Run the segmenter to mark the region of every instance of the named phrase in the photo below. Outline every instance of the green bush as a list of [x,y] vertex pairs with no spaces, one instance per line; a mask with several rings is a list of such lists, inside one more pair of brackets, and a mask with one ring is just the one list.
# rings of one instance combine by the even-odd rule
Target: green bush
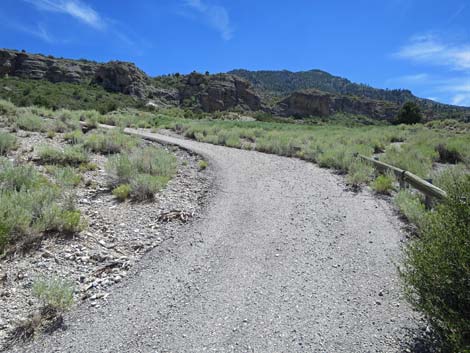
[[15,105],[11,102],[3,99],[0,99],[0,115],[11,116],[15,115],[17,109]]
[[123,184],[113,189],[112,193],[118,200],[123,201],[124,201],[130,197],[131,190],[131,186],[128,184]]
[[381,194],[390,194],[391,190],[393,189],[393,185],[394,179],[392,176],[388,175],[379,175],[373,182],[371,186],[374,191]]
[[53,279],[42,279],[36,280],[33,284],[32,290],[34,295],[39,299],[46,305],[50,306],[58,310],[63,311],[67,310],[72,306],[74,299],[73,300],[74,287],[72,283],[55,278]]
[[136,139],[121,132],[117,130],[113,129],[108,131],[101,132],[95,132],[90,134],[85,138],[84,143],[85,148],[98,153],[109,154],[118,153],[124,150],[129,150],[137,145]]
[[62,212],[61,217],[60,231],[70,234],[74,234],[80,232],[84,227],[81,216],[81,212],[78,210],[66,210]]
[[58,184],[62,187],[70,188],[77,186],[81,182],[82,178],[80,174],[78,174],[74,168],[68,166],[64,167],[56,166],[52,166],[50,169],[51,174],[53,175]]
[[429,213],[422,224],[419,239],[412,240],[406,247],[403,267],[401,273],[405,288],[405,292],[410,303],[427,317],[435,330],[441,337],[445,344],[445,350],[451,352],[470,352],[470,199],[470,175],[465,180],[453,186],[449,191],[449,199],[437,207],[435,211]]
[[84,139],[84,135],[82,131],[78,129],[65,134],[63,135],[64,140],[71,144],[79,144],[83,143]]
[[87,163],[89,161],[89,157],[85,151],[80,146],[76,146],[66,147],[62,150],[61,149],[45,145],[47,146],[40,146],[38,152],[38,156],[40,161],[45,164],[53,164],[66,165],[77,166],[83,163]]
[[422,224],[426,213],[425,206],[418,195],[414,194],[409,191],[405,190],[401,190],[394,198],[394,202],[402,214],[412,223],[418,226]]
[[354,161],[350,164],[347,177],[346,178],[348,184],[354,187],[358,187],[363,184],[367,184],[371,178],[374,172],[374,168],[370,164],[365,162],[358,159],[354,159]]
[[198,162],[198,166],[200,170],[204,170],[208,167],[208,163],[204,160],[201,160]]
[[420,122],[423,118],[421,111],[419,107],[416,103],[412,102],[406,102],[402,107],[399,112],[396,119],[396,123],[401,124],[415,124]]
[[106,168],[111,186],[115,187],[119,185],[128,184],[130,187],[130,197],[140,200],[151,198],[169,181],[176,171],[176,158],[164,150],[152,147],[148,147],[143,149],[135,149],[129,153],[122,153],[112,157],[108,161]]
[[43,185],[47,186],[47,179],[36,171],[36,169],[31,165],[22,165],[16,166],[11,162],[3,158],[0,158],[0,186],[2,190],[12,190],[19,191],[23,189],[29,190],[42,187]]
[[141,201],[153,198],[155,194],[163,188],[168,183],[169,179],[163,176],[155,176],[147,174],[138,174],[131,178],[130,183],[131,194],[134,199]]
[[11,134],[2,132],[0,130],[0,156],[4,156],[5,155],[10,151],[15,149],[17,145],[17,140],[15,136]]
[[24,113],[20,113],[20,114],[16,119],[15,121],[17,126],[21,129],[28,131],[39,132],[44,131],[44,121],[39,117],[31,113],[32,112],[25,111]]

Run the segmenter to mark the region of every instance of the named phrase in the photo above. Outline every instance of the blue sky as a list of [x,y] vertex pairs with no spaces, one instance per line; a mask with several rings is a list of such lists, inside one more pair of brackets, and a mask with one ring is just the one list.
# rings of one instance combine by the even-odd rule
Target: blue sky
[[416,95],[448,103],[470,106],[470,0],[341,0],[293,0],[289,1],[257,0],[112,0],[0,0],[0,46],[71,58],[86,58],[99,61],[118,60],[132,61],[150,75],[194,71],[224,72],[235,68],[258,69],[286,69],[294,71],[320,69],[352,80],[383,88],[410,88]]

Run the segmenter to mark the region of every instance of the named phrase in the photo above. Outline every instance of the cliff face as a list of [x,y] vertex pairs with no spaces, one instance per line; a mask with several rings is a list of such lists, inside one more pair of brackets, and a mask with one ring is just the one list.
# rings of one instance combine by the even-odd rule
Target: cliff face
[[96,71],[98,64],[87,62],[57,59],[45,56],[9,50],[0,50],[0,76],[8,75],[31,79],[45,79],[54,82],[60,82],[79,83],[92,79]]
[[60,59],[36,54],[32,54],[11,50],[0,50],[0,77],[7,75],[30,79],[42,79],[54,82],[62,82],[88,84],[97,84],[111,92],[117,92],[148,100],[150,104],[160,106],[164,105],[177,106],[189,101],[193,103],[192,107],[208,112],[220,111],[238,107],[248,110],[261,110],[261,100],[258,94],[252,90],[250,84],[245,80],[232,75],[224,74],[207,76],[196,73],[181,77],[179,84],[174,87],[159,88],[152,84],[151,79],[141,70],[131,63],[116,61],[105,63],[99,63],[81,60]]
[[332,115],[336,113],[345,113],[363,115],[376,119],[387,120],[393,119],[396,115],[399,109],[399,105],[389,102],[356,97],[331,94],[316,90],[306,90],[293,93],[277,103],[272,112],[284,116],[305,117],[312,116],[320,116],[324,117]]
[[0,76],[7,75],[30,79],[42,79],[54,82],[83,83],[96,83],[102,86],[107,90],[132,95],[143,98],[147,94],[146,74],[139,69],[132,63],[121,62],[115,61],[104,64],[86,61],[77,60],[59,59],[36,54],[31,54],[10,50],[0,50]]
[[252,90],[250,85],[247,81],[232,75],[222,74],[209,76],[197,73],[193,73],[183,78],[183,85],[179,88],[180,102],[184,105],[185,101],[192,100],[196,100],[201,109],[206,112],[222,111],[237,107],[247,110],[260,110],[262,107],[260,96]]

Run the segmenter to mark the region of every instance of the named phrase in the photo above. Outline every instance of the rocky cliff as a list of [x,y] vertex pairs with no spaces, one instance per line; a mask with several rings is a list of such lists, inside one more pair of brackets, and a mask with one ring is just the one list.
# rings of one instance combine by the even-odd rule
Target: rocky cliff
[[234,108],[256,111],[262,109],[261,97],[251,89],[251,85],[245,80],[235,76],[226,74],[210,75],[204,75],[197,73],[193,73],[183,77],[183,83],[179,89],[180,103],[183,105],[190,105],[194,102],[205,112],[209,112],[222,111]]
[[144,98],[147,93],[147,76],[132,63],[114,61],[107,63],[99,63],[82,60],[76,60],[60,59],[49,56],[45,56],[37,54],[32,54],[11,50],[0,50],[0,76],[13,76],[31,79],[44,79],[53,82],[84,83],[96,83],[110,91],[133,95]]
[[312,116],[319,116],[324,117],[332,115],[336,113],[346,113],[360,115],[364,115],[375,119],[388,120],[393,119],[396,115],[400,107],[398,104],[382,101],[343,95],[336,95],[312,89],[295,92],[278,102],[273,109],[273,113],[283,116],[305,117]]
[[260,96],[251,89],[249,82],[241,78],[229,74],[209,75],[203,75],[195,73],[185,76],[180,76],[175,85],[168,87],[157,87],[150,77],[132,63],[117,61],[113,61],[106,63],[99,63],[83,60],[58,59],[53,57],[10,50],[0,50],[0,77],[11,76],[30,79],[47,80],[53,82],[64,82],[82,84],[97,84],[111,92],[117,92],[137,97],[149,101],[151,105],[159,106],[166,105],[182,105],[208,112],[231,109],[237,107],[248,110],[260,110],[262,106]]

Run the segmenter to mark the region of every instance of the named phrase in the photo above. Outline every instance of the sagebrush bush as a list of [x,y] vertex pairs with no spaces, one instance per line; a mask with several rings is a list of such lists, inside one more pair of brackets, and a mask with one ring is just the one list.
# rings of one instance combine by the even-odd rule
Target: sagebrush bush
[[54,184],[30,165],[24,165],[16,166],[7,160],[0,159],[0,254],[10,244],[20,241],[43,232],[58,231],[67,233],[80,231],[82,227],[80,212],[76,210],[72,199],[62,189],[60,183]]
[[436,208],[434,212],[429,212],[421,225],[419,238],[409,242],[405,250],[404,263],[400,272],[404,283],[405,292],[410,303],[418,310],[425,314],[436,331],[441,337],[446,345],[445,350],[452,352],[470,352],[470,201],[470,175],[466,179],[454,185],[449,191],[449,198]]
[[73,283],[56,278],[50,279],[39,279],[34,282],[32,287],[33,293],[36,297],[42,301],[44,305],[47,305],[61,311],[64,311],[68,309],[72,306],[74,300],[73,298],[74,288]]
[[19,191],[23,189],[29,190],[39,188],[44,185],[47,185],[47,179],[39,173],[37,171],[33,166],[29,164],[16,166],[8,160],[0,157],[0,188],[3,190],[12,190]]
[[82,131],[79,129],[77,129],[67,133],[63,135],[64,140],[71,144],[79,144],[83,143],[84,139],[84,135]]
[[412,223],[419,227],[422,223],[424,219],[426,213],[425,206],[418,195],[414,194],[407,190],[400,190],[394,198],[394,202],[402,214]]
[[15,149],[17,145],[17,140],[15,136],[11,134],[3,132],[0,131],[0,156],[4,156],[5,155],[10,151]]
[[85,136],[84,143],[85,148],[97,153],[110,154],[118,153],[124,150],[130,150],[138,144],[136,139],[117,130],[113,129],[112,130],[96,132],[91,133]]
[[201,160],[198,162],[198,166],[200,170],[205,170],[208,166],[208,165],[207,161],[203,160]]
[[349,166],[348,174],[346,178],[348,184],[354,187],[358,187],[364,184],[367,184],[371,178],[374,172],[374,168],[368,163],[360,160],[356,158]]
[[141,201],[153,198],[155,194],[163,188],[168,182],[170,178],[162,176],[157,176],[146,174],[137,174],[131,178],[130,183],[131,194],[134,199]]
[[378,193],[383,194],[389,195],[390,193],[393,189],[393,184],[394,180],[393,176],[389,175],[379,175],[373,182],[371,185],[372,189]]
[[119,185],[128,184],[130,187],[130,197],[140,200],[153,197],[155,193],[165,186],[168,181],[169,181],[176,171],[176,158],[164,150],[152,147],[148,147],[141,149],[135,149],[129,153],[122,153],[112,157],[108,161],[106,168],[111,186],[115,187]]
[[0,99],[0,115],[10,116],[15,115],[17,109],[15,105],[11,102],[3,99]]
[[40,161],[45,164],[51,164],[66,165],[77,166],[83,163],[87,163],[89,161],[89,157],[85,150],[80,146],[69,146],[64,148],[63,150],[55,147],[44,145],[46,146],[40,146],[38,150],[38,156]]
[[123,184],[113,189],[112,193],[118,200],[123,201],[124,201],[130,197],[131,190],[131,186],[128,184]]
[[75,169],[69,166],[63,167],[57,166],[53,166],[49,168],[50,172],[54,177],[56,181],[61,187],[65,187],[70,188],[76,186],[80,183],[82,179],[81,175],[77,173]]
[[19,116],[15,118],[15,122],[18,128],[28,131],[39,132],[44,131],[45,129],[44,121],[39,117],[35,115],[28,111],[23,111],[25,112],[18,112]]

